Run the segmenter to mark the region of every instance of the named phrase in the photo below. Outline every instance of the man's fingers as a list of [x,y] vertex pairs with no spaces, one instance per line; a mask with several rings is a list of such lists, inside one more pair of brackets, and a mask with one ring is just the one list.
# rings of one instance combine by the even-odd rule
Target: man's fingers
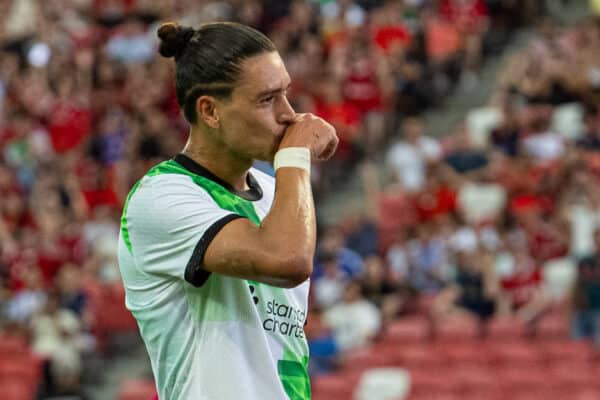
[[325,148],[321,153],[321,154],[318,158],[321,160],[327,160],[332,157],[336,150],[339,142],[339,140],[337,137],[333,137],[328,143]]

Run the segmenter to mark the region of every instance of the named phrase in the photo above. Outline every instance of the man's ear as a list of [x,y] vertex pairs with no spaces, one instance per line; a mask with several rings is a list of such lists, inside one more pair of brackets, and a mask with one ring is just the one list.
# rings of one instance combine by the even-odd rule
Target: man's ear
[[210,127],[216,129],[220,127],[220,118],[217,106],[217,102],[215,98],[211,96],[204,95],[199,97],[196,101],[196,110],[199,119],[205,123]]

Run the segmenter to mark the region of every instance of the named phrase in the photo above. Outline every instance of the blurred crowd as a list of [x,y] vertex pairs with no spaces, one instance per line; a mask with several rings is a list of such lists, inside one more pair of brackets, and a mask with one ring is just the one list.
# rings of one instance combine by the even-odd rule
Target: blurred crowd
[[600,19],[592,15],[572,28],[563,28],[550,18],[541,18],[536,25],[536,36],[522,49],[511,56],[503,66],[489,105],[471,110],[461,124],[442,138],[428,137],[424,123],[417,115],[403,118],[396,138],[386,150],[386,176],[380,177],[373,162],[361,166],[367,206],[363,215],[351,217],[325,231],[320,248],[320,261],[313,284],[314,324],[309,327],[315,372],[331,370],[342,363],[346,354],[376,341],[390,323],[419,313],[427,319],[430,340],[434,340],[441,327],[453,319],[470,318],[477,322],[477,336],[486,337],[491,319],[502,318],[522,327],[523,337],[537,337],[539,324],[548,314],[560,315],[565,329],[573,339],[590,338],[600,350],[600,123]]
[[[464,286],[476,286],[477,312],[487,317],[500,308],[521,309],[522,300],[495,301],[509,289],[485,269],[501,270],[504,278],[523,272],[539,283],[543,264],[559,257],[586,256],[593,272],[596,248],[593,241],[600,198],[594,185],[600,166],[596,153],[600,148],[598,101],[600,78],[598,23],[593,18],[567,31],[545,18],[543,3],[535,0],[222,0],[10,0],[0,1],[0,323],[4,331],[24,336],[44,362],[43,392],[50,393],[79,393],[85,355],[101,350],[103,340],[97,336],[97,317],[88,306],[98,283],[111,285],[119,280],[116,251],[121,205],[130,188],[151,166],[179,152],[189,131],[177,105],[173,81],[174,64],[158,56],[155,30],[161,21],[170,20],[193,26],[213,20],[234,20],[259,28],[274,40],[293,79],[291,101],[298,112],[315,112],[335,125],[342,141],[335,159],[325,167],[315,166],[314,185],[318,201],[352,173],[363,173],[370,211],[323,231],[312,293],[315,319],[310,325],[310,337],[329,354],[354,347],[375,336],[387,322],[411,311],[420,294],[442,294],[433,301],[432,315],[445,314],[452,304],[467,304]],[[538,37],[507,66],[489,115],[500,115],[488,137],[476,136],[467,123],[441,141],[427,136],[419,116],[425,110],[443,106],[445,99],[456,90],[477,88],[480,69],[489,54],[496,54],[509,42],[516,27],[539,24]],[[580,116],[581,126],[555,130],[550,118],[568,101],[569,110]],[[382,190],[371,164],[359,170],[352,166],[386,153],[389,175]],[[528,314],[538,315],[548,303],[541,298]],[[364,324],[364,331],[356,331],[347,321]],[[513,292],[522,292],[518,278]]]

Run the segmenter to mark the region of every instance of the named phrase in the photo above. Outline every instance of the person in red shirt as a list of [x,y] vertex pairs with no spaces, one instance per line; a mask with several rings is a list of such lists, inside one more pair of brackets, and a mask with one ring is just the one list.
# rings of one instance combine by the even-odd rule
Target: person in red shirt
[[366,154],[372,154],[381,142],[384,134],[384,110],[388,91],[393,89],[393,85],[386,83],[389,77],[384,68],[385,62],[374,53],[368,44],[359,44],[354,46],[350,52],[346,74],[342,86],[343,94],[345,99],[359,109],[364,119],[365,127],[364,133]]
[[372,37],[374,44],[382,51],[386,54],[394,53],[394,52],[405,49],[410,45],[412,39],[412,35],[404,23],[404,5],[400,2],[391,1],[386,3],[378,9],[372,12],[370,16]]
[[315,114],[330,122],[336,129],[340,141],[336,158],[348,160],[352,158],[353,147],[359,146],[363,138],[360,137],[360,127],[362,120],[361,110],[352,102],[343,98],[339,82],[329,79],[324,79],[321,85],[321,91],[322,95],[316,104],[315,110]]
[[508,246],[513,260],[512,265],[512,271],[501,279],[500,284],[501,290],[500,303],[500,307],[504,313],[516,316],[527,324],[527,333],[531,334],[535,334],[536,324],[550,305],[550,301],[544,292],[542,285],[542,275],[540,269],[534,260],[530,255],[526,244],[515,244]]
[[488,9],[484,0],[440,0],[438,13],[445,19],[455,26],[459,34],[465,54],[464,65],[471,72],[475,72],[479,69],[481,58],[483,37],[489,27]]
[[65,153],[79,146],[91,132],[91,111],[86,100],[82,100],[82,96],[77,94],[75,84],[70,76],[66,76],[61,79],[57,85],[57,98],[53,106],[49,116],[48,125],[51,141],[55,152],[60,153]]
[[415,196],[415,205],[420,221],[425,222],[434,220],[438,217],[448,215],[455,211],[457,206],[456,199],[456,191],[442,178],[441,167],[434,167],[429,169],[427,176],[427,180],[425,188]]

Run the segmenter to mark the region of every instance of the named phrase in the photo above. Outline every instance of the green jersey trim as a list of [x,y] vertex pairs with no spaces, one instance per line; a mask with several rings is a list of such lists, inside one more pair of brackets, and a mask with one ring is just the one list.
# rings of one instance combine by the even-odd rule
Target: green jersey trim
[[129,193],[127,197],[123,208],[123,212],[121,218],[121,226],[122,236],[125,244],[130,254],[133,255],[132,246],[127,225],[127,211],[129,203],[133,195],[139,187],[141,180],[136,182]]
[[[166,174],[176,174],[185,175],[191,178],[193,182],[204,189],[221,208],[235,213],[247,218],[255,224],[260,226],[260,220],[251,201],[242,198],[232,193],[227,189],[221,185],[207,178],[193,173],[174,160],[167,160],[150,169],[145,176],[150,177]],[[124,205],[121,220],[121,228],[123,239],[130,254],[134,254],[127,224],[127,211],[129,203],[139,186],[142,180],[138,180],[132,188],[127,197]]]
[[310,381],[308,373],[308,357],[306,356],[299,358],[297,354],[291,351],[284,351],[283,359],[279,360],[277,365],[279,377],[286,393],[289,396],[290,400],[310,400],[311,396],[311,392]]
[[152,168],[147,174],[147,176],[154,176],[164,174],[180,174],[188,176],[199,186],[203,188],[215,201],[221,208],[238,214],[247,218],[257,225],[260,225],[260,219],[257,214],[251,201],[242,198],[232,193],[219,184],[214,182],[209,179],[191,172],[180,164],[173,160],[167,160]]

